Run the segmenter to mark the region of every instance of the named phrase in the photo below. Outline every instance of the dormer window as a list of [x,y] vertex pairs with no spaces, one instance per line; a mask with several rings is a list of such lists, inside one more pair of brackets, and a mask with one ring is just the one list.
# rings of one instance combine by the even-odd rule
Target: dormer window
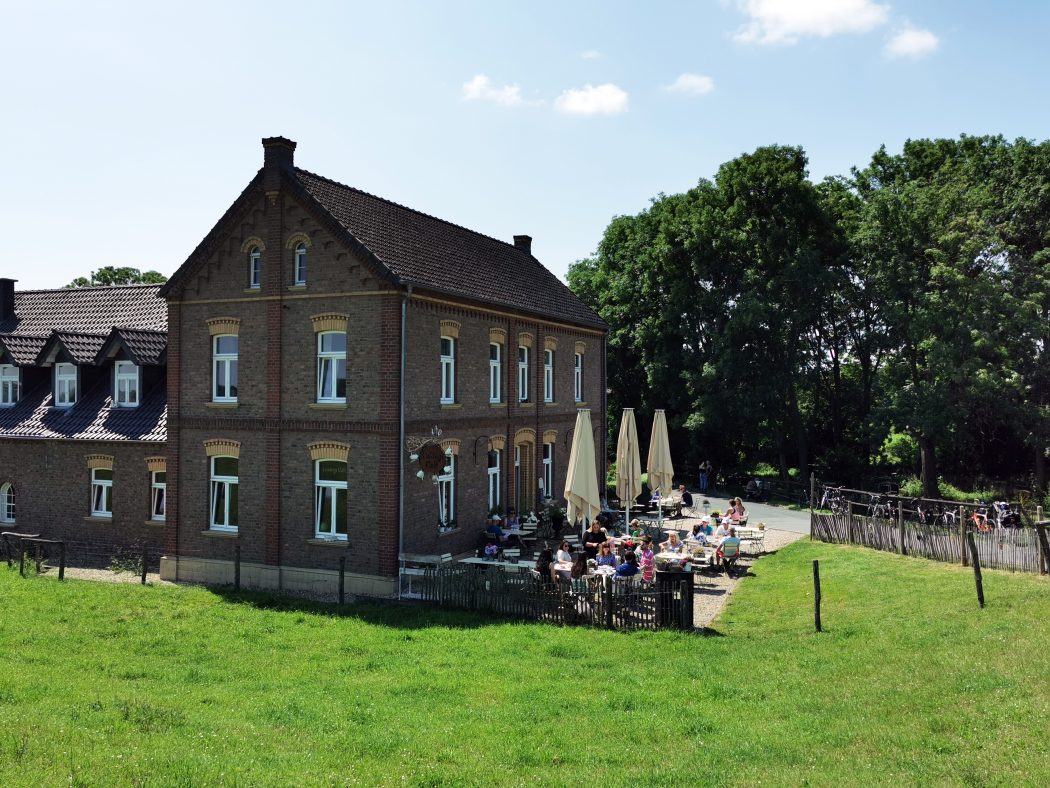
[[0,407],[10,407],[16,405],[21,395],[20,370],[15,365],[0,365]]
[[76,365],[66,363],[57,363],[54,368],[54,402],[57,407],[71,407],[76,403],[78,392],[78,378]]
[[140,394],[139,367],[133,363],[128,361],[116,361],[115,366],[114,379],[114,402],[117,407],[138,407],[140,400]]
[[307,248],[304,243],[300,243],[295,247],[294,256],[294,268],[295,274],[294,285],[306,285],[307,263]]
[[249,287],[254,289],[261,288],[261,249],[257,246],[253,246],[249,251]]

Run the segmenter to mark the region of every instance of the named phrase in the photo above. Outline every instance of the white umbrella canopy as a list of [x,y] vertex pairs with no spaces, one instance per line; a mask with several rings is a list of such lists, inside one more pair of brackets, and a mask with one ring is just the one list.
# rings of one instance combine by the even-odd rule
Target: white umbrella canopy
[[567,517],[570,523],[575,523],[582,518],[593,519],[602,511],[597,481],[594,443],[589,410],[584,409],[578,412],[567,471],[564,496],[567,501]]
[[655,411],[647,464],[648,483],[651,490],[659,489],[662,497],[669,495],[673,481],[673,467],[671,459],[665,412],[661,409]]
[[623,411],[618,438],[616,456],[616,488],[617,494],[624,507],[629,509],[641,492],[641,479],[640,448],[638,440],[634,409],[628,407]]

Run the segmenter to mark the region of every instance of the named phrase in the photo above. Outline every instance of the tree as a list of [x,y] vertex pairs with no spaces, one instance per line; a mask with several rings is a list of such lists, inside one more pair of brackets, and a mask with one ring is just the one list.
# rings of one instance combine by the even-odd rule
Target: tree
[[78,277],[68,284],[67,288],[95,286],[108,286],[132,284],[159,284],[167,281],[167,277],[154,270],[143,272],[138,269],[130,267],[122,267],[106,266],[91,272],[90,278]]

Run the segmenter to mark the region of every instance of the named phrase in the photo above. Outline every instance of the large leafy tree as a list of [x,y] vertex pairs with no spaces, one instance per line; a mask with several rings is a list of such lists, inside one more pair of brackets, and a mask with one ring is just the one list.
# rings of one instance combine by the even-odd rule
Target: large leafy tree
[[65,286],[69,288],[95,286],[108,286],[145,283],[150,284],[157,284],[167,282],[167,277],[157,271],[151,270],[143,272],[139,269],[131,267],[124,267],[104,266],[95,271],[92,271],[89,277],[78,277]]

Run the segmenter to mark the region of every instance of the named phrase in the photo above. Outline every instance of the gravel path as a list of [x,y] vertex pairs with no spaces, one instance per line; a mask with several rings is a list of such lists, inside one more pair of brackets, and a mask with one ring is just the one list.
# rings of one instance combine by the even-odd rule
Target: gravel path
[[744,555],[738,563],[738,568],[732,579],[723,572],[706,571],[695,575],[696,581],[694,592],[694,625],[698,628],[709,627],[723,609],[729,596],[746,575],[746,570],[764,556],[775,552],[784,546],[804,537],[802,533],[789,531],[766,529],[764,552],[758,556]]

